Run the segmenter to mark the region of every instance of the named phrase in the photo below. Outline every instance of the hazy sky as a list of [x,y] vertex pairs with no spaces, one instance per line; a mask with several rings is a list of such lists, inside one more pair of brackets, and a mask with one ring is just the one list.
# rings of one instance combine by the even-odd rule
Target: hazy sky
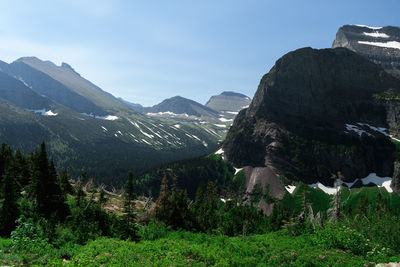
[[395,25],[400,27],[400,0],[331,1],[297,0],[245,0],[241,1],[231,0],[180,0],[139,1],[129,0],[47,0],[1,1],[0,32],[0,59],[9,63],[22,56],[36,56],[44,60],[50,60],[57,64],[67,62],[83,76],[114,95],[142,105],[153,105],[168,97],[179,95],[204,103],[213,95],[226,91],[237,91],[252,97],[263,74],[267,73],[277,59],[289,51],[306,46],[317,48],[330,47],[335,37],[337,29],[344,24],[363,24],[375,26]]

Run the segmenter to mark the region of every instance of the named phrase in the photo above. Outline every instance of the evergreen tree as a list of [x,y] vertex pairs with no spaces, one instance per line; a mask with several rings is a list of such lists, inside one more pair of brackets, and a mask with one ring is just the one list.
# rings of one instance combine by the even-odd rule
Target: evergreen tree
[[11,160],[12,156],[12,151],[10,147],[3,143],[0,149],[0,182],[1,184],[1,180]]
[[167,225],[171,224],[170,220],[171,216],[172,207],[169,195],[170,195],[170,192],[168,188],[168,180],[165,174],[161,182],[159,198],[156,200],[156,204],[154,212],[155,217],[157,221],[163,222]]
[[60,218],[65,218],[68,212],[68,209],[65,203],[65,199],[57,182],[57,173],[54,166],[54,162],[52,160],[49,165],[46,149],[45,143],[42,141],[41,147],[34,162],[33,179],[34,196],[36,200],[36,203],[38,212],[45,216],[46,218],[50,218],[51,215],[55,215]]
[[68,173],[66,169],[63,169],[59,177],[59,185],[63,195],[71,194],[71,196],[74,192],[74,190],[70,182],[70,179]]
[[18,188],[16,184],[16,170],[12,163],[7,169],[3,175],[3,179],[2,194],[4,199],[1,211],[0,224],[0,235],[5,236],[9,236],[10,232],[15,229],[16,225],[15,221],[19,217],[19,213],[17,201],[19,196]]
[[14,159],[17,175],[17,182],[24,188],[29,185],[30,181],[31,183],[30,176],[28,162],[26,158],[22,153],[19,148],[15,151],[15,155]]
[[82,202],[85,195],[84,191],[83,190],[83,181],[87,180],[86,179],[86,172],[83,172],[81,176],[76,183],[77,188],[76,191],[77,191],[76,202],[77,207],[80,207]]
[[171,191],[170,201],[172,210],[171,211],[170,225],[174,227],[175,229],[179,228],[186,229],[191,229],[191,218],[188,206],[189,202],[189,198],[188,198],[186,190],[179,189],[176,175],[173,179],[172,192]]
[[131,172],[128,174],[128,178],[125,186],[124,201],[124,213],[125,237],[132,239],[136,239],[136,230],[137,232],[136,225],[136,208],[135,204],[136,196],[135,190],[133,182],[133,175]]
[[218,215],[218,204],[220,201],[218,198],[218,194],[216,186],[213,182],[209,181],[207,185],[206,190],[204,188],[204,184],[199,187],[196,196],[195,202],[193,206],[195,217],[196,215],[196,222],[201,231],[209,232],[213,229],[216,229],[219,220]]

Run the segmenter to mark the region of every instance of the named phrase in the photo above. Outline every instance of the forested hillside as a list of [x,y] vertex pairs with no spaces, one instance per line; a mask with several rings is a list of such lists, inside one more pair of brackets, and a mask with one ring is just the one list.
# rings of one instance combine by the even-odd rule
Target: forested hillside
[[[268,188],[257,187],[244,198],[243,170],[234,175],[232,166],[222,161],[219,155],[213,155],[200,159],[177,162],[147,174],[154,186],[159,185],[159,194],[152,192],[156,200],[143,196],[137,197],[144,182],[127,173],[127,181],[122,192],[111,192],[94,186],[93,182],[83,172],[79,180],[72,181],[65,170],[58,174],[53,161],[48,159],[44,142],[39,148],[27,156],[3,144],[0,151],[0,204],[1,216],[0,263],[5,265],[20,264],[58,265],[64,264],[97,266],[111,264],[141,265],[146,264],[169,265],[189,264],[210,265],[235,265],[265,263],[269,265],[282,264],[287,265],[317,263],[323,266],[337,261],[357,265],[400,260],[398,252],[400,248],[400,197],[381,188],[369,187],[350,189],[343,188],[336,194],[331,196],[299,182],[291,195],[288,191],[282,199],[271,198]],[[275,205],[271,216],[267,217],[255,207],[261,198]],[[184,187],[192,187],[198,185],[192,201]],[[196,168],[195,161],[204,163],[204,170]],[[161,182],[157,175],[164,173]]]

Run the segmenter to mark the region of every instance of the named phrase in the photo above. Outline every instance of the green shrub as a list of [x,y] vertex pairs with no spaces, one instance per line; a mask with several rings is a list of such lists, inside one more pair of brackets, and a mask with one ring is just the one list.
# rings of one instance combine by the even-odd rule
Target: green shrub
[[140,238],[140,240],[155,240],[161,238],[163,238],[167,236],[170,229],[171,228],[166,227],[165,224],[158,222],[152,221],[147,225],[140,225],[138,233],[137,233]]
[[44,237],[43,230],[36,224],[29,220],[25,221],[24,222],[24,218],[19,218],[17,221],[17,228],[11,233],[12,245],[12,251],[20,251],[24,250],[32,253],[45,254],[53,250],[53,248]]
[[336,225],[330,224],[323,228],[319,228],[316,230],[314,242],[323,246],[329,249],[336,248],[344,250],[348,250],[352,251],[355,255],[365,255],[374,248],[371,242],[360,233],[353,229],[346,226]]

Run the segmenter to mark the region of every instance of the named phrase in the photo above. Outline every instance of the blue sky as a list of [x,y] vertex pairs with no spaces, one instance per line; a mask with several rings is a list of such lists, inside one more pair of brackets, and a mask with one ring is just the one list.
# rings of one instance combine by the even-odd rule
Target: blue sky
[[50,60],[57,64],[67,62],[86,78],[114,95],[145,106],[155,104],[166,98],[179,95],[192,99],[204,104],[210,96],[225,91],[237,91],[252,97],[262,76],[267,73],[277,59],[289,51],[306,46],[325,48],[331,46],[338,28],[345,24],[362,24],[374,26],[400,25],[400,0],[333,1],[295,0],[210,0],[194,1],[158,0],[139,1],[131,0],[68,0],[30,1],[14,0],[1,2],[0,31],[0,59],[9,63],[22,56],[36,56],[44,60]]

